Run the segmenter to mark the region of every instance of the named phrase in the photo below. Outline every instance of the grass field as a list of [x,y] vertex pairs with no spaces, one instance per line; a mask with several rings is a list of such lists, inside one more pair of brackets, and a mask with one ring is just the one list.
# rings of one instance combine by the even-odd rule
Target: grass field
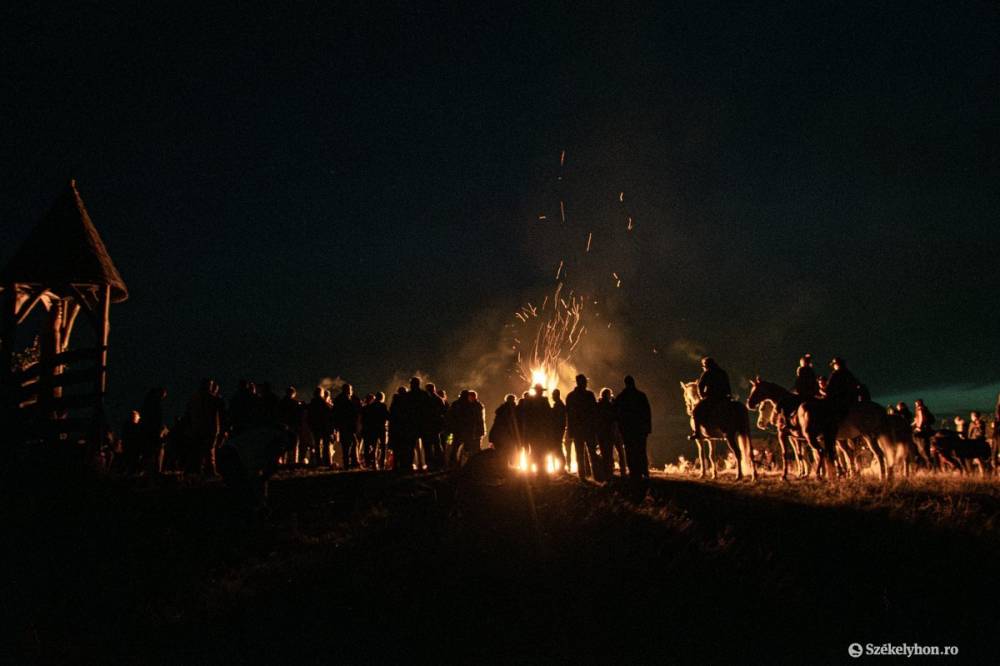
[[961,654],[950,663],[996,663],[1000,546],[995,527],[1000,508],[1000,487],[994,482],[922,477],[886,488],[867,480],[833,485],[764,478],[758,485],[657,475],[646,488],[618,482],[605,487],[566,478],[542,483],[477,464],[459,473],[404,478],[372,473],[284,473],[271,483],[271,515],[262,520],[239,519],[223,486],[212,481],[188,485],[174,478],[149,487],[121,480],[23,474],[5,486],[5,550],[13,572],[2,593],[10,662],[163,663],[499,662],[674,663],[846,663],[849,642],[957,645]]

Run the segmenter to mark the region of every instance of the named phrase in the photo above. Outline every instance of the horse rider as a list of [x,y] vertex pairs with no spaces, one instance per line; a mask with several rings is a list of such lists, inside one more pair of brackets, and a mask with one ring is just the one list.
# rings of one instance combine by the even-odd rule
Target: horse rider
[[819,392],[819,386],[816,374],[813,367],[811,354],[806,353],[800,359],[799,366],[796,370],[796,377],[793,391],[804,400],[813,398],[817,396]]
[[834,357],[830,363],[832,371],[827,381],[826,392],[826,399],[830,400],[840,419],[846,414],[852,404],[858,402],[862,394],[861,384],[848,368],[844,359],[840,357]]
[[698,439],[702,423],[706,414],[717,405],[732,400],[732,394],[730,382],[727,374],[715,361],[712,357],[705,356],[701,360],[703,372],[697,383],[698,394],[700,399],[692,411],[692,416],[694,427],[694,431],[690,437],[691,441]]

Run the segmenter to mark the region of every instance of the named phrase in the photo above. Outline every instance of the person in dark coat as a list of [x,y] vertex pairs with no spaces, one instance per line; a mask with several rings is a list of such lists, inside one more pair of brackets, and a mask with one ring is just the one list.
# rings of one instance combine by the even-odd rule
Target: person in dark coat
[[214,476],[216,472],[215,468],[214,449],[222,428],[223,415],[221,402],[213,392],[214,381],[204,378],[187,406],[186,419],[190,432],[190,453],[185,458],[185,472],[191,474],[202,474]]
[[[462,392],[463,397],[453,404],[451,423],[454,429],[454,442],[452,447],[455,452],[456,461],[466,462],[480,450],[482,437],[485,433],[485,410],[475,391],[469,390]],[[461,448],[460,459],[458,455],[458,448]]]
[[164,402],[167,396],[167,390],[162,387],[156,387],[149,390],[146,395],[140,410],[140,419],[139,426],[142,438],[141,460],[140,464],[142,470],[151,475],[159,474],[163,447],[163,438],[167,430],[164,421]]
[[807,353],[800,358],[799,366],[796,371],[796,376],[793,391],[804,400],[815,398],[819,392],[818,380],[815,371],[813,367],[811,354]]
[[[596,421],[597,422],[596,435],[605,480],[611,479],[614,475],[614,455],[618,442],[617,409],[614,404],[614,396],[610,388],[602,388],[597,404]],[[625,473],[625,462],[621,448],[619,457],[622,475]]]
[[422,427],[422,419],[425,418],[424,398],[427,394],[421,388],[420,378],[414,377],[410,381],[410,387],[408,391],[396,395],[390,408],[390,419],[392,435],[389,444],[394,456],[396,470],[405,474],[412,473],[416,446],[418,445]]
[[851,405],[859,401],[862,390],[860,382],[847,367],[846,361],[839,357],[834,357],[830,363],[832,371],[827,381],[826,391],[826,399],[831,401],[842,419]]
[[298,462],[300,437],[304,415],[305,405],[297,399],[297,390],[294,386],[290,386],[285,389],[285,394],[279,401],[277,408],[278,419],[280,427],[289,433],[289,447],[284,456],[285,465],[290,467]]
[[354,398],[353,388],[351,384],[344,383],[339,394],[333,403],[332,410],[333,423],[336,430],[341,451],[343,470],[349,470],[358,467],[357,452],[357,435],[359,427],[360,407]]
[[444,400],[438,395],[436,387],[433,383],[426,383],[423,395],[419,396],[420,424],[421,429],[420,437],[424,453],[424,461],[429,471],[435,471],[444,467],[444,454],[441,442],[442,433],[445,429],[445,422],[447,406]]
[[634,479],[649,479],[649,467],[647,451],[647,439],[651,431],[651,410],[647,396],[636,388],[634,378],[630,375],[624,378],[625,387],[615,399],[619,426],[624,443],[625,453],[629,476]]
[[138,474],[143,453],[144,447],[143,433],[140,424],[141,415],[139,410],[132,410],[122,427],[121,434],[122,460],[123,473],[131,475]]
[[370,469],[376,469],[376,464],[381,450],[382,464],[377,468],[384,469],[384,452],[386,444],[386,429],[389,418],[389,410],[385,403],[385,395],[380,391],[375,394],[370,402],[362,408],[362,426],[363,457],[365,466]]
[[509,457],[516,447],[519,440],[519,426],[517,418],[517,410],[516,399],[513,394],[507,394],[502,404],[495,410],[494,421],[489,432],[489,441],[502,456]]
[[314,391],[313,397],[307,407],[307,422],[312,435],[315,449],[315,454],[311,456],[310,463],[314,466],[330,464],[330,437],[332,430],[332,408],[327,398],[325,390],[318,385]]
[[585,375],[581,374],[576,377],[576,386],[568,395],[566,399],[567,417],[567,441],[572,440],[573,445],[578,464],[578,474],[580,479],[585,479],[588,474],[588,454],[595,472],[599,469],[595,435],[597,402],[593,392],[587,389],[588,380]]
[[563,446],[565,436],[567,420],[567,413],[566,406],[561,397],[561,393],[559,389],[553,389],[552,394],[552,443],[554,452],[561,456],[563,463],[563,467],[568,470],[571,456],[568,447],[567,447],[564,453]]
[[230,400],[229,419],[228,429],[231,434],[237,434],[243,430],[253,426],[258,422],[258,397],[256,393],[256,386],[248,380],[240,379],[237,391]]
[[905,402],[899,401],[895,408],[896,414],[900,416],[905,421],[907,425],[912,425],[914,418],[913,414]]

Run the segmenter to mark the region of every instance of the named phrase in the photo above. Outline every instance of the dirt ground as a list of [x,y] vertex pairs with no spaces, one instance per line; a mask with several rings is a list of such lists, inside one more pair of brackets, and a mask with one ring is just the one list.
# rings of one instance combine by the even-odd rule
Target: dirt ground
[[997,663],[1000,486],[994,482],[920,479],[886,488],[867,481],[831,485],[766,478],[756,485],[657,476],[645,487],[617,481],[604,487],[566,477],[554,480],[531,479],[496,467],[485,457],[458,473],[404,477],[377,473],[285,472],[270,483],[270,515],[251,519],[237,510],[222,484],[170,478],[154,483],[86,477],[70,471],[22,473],[4,485],[4,550],[12,574],[2,589],[5,626],[14,632],[3,648],[7,663],[540,663],[849,663],[848,644],[916,643],[960,648],[943,663]]

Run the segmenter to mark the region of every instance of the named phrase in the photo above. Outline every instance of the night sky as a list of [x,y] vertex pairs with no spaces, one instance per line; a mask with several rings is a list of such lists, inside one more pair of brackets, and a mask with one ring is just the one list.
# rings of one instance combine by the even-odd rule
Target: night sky
[[[169,387],[171,408],[180,411],[201,376],[215,376],[228,396],[241,376],[309,390],[323,376],[348,378],[367,393],[421,370],[454,393],[475,377],[490,402],[519,385],[501,366],[514,309],[552,289],[559,260],[566,261],[566,285],[587,294],[591,333],[576,364],[600,385],[617,386],[628,371],[655,401],[654,459],[688,445],[663,439],[684,409],[676,381],[697,376],[696,355],[710,351],[739,384],[754,373],[790,386],[799,354],[842,355],[879,399],[935,396],[938,408],[991,407],[998,387],[1000,200],[1000,14],[995,3],[772,3],[756,8],[703,2],[585,7],[579,3],[463,8],[419,2],[254,4],[60,3],[59,8],[5,7],[0,22],[2,153],[0,263],[6,260],[72,177],[130,290],[130,300],[112,309],[111,405],[120,415],[156,383]],[[594,250],[583,254],[587,233],[594,233]]]

